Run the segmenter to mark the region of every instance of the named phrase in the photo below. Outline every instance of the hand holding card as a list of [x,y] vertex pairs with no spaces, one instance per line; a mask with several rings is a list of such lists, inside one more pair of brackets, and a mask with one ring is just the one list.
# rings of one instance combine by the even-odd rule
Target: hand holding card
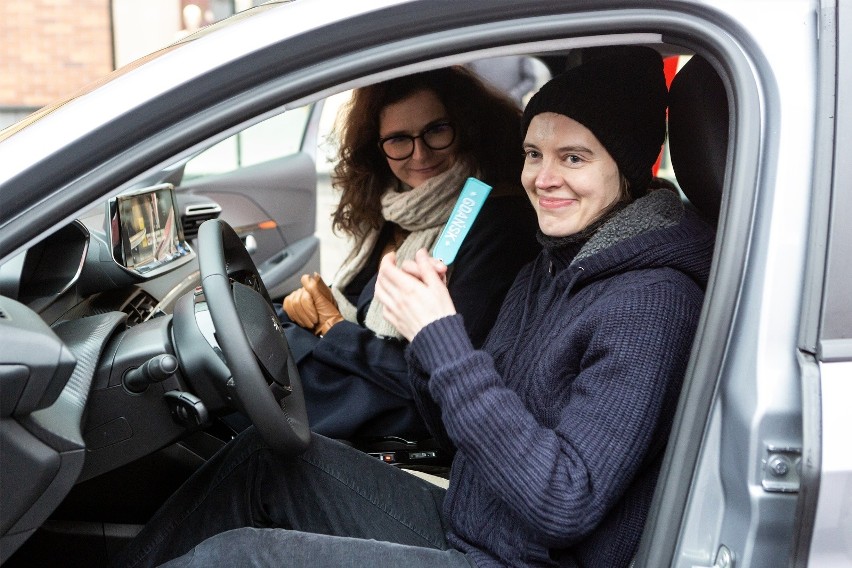
[[412,261],[406,261],[405,266],[401,268],[396,265],[396,254],[392,252],[384,256],[381,262],[375,290],[375,298],[382,302],[385,317],[398,330],[401,335],[410,341],[424,327],[433,321],[457,313],[444,280],[446,269],[442,264],[436,264],[425,248],[419,250]]
[[449,266],[454,261],[464,239],[468,233],[492,188],[480,180],[470,177],[466,182],[451,214],[432,250],[432,256],[442,261]]

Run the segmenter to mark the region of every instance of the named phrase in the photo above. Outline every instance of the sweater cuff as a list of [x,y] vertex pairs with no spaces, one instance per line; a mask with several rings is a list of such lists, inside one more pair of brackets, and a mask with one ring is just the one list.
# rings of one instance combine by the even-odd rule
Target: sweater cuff
[[464,325],[463,318],[459,313],[441,318],[432,322],[419,331],[413,339],[409,348],[420,364],[421,369],[431,375],[442,366],[453,363],[474,350]]

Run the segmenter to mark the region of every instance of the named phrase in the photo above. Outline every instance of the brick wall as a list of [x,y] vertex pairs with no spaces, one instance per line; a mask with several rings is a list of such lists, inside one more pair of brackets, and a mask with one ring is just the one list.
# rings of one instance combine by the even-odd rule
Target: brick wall
[[110,19],[110,0],[0,0],[0,107],[39,107],[70,95],[108,73],[112,70],[112,43]]

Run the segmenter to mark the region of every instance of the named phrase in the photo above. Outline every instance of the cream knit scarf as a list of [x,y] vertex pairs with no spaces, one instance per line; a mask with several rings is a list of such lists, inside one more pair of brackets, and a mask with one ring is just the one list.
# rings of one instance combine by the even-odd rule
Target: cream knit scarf
[[[415,188],[399,191],[397,182],[381,196],[382,216],[386,221],[393,222],[410,232],[397,250],[397,265],[407,259],[412,259],[419,248],[430,250],[451,213],[463,184],[468,177],[475,176],[477,172],[463,160],[458,160],[453,167]],[[357,308],[345,298],[342,292],[364,266],[376,245],[380,233],[379,229],[368,232],[361,242],[359,249],[352,251],[337,273],[332,291],[342,315],[347,320],[357,323]],[[381,337],[403,338],[398,332],[383,316],[383,306],[374,297],[366,315],[365,326]]]

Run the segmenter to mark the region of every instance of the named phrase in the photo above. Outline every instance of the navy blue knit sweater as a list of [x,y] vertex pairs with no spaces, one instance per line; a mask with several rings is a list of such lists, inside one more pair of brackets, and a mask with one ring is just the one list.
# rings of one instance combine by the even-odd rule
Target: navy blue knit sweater
[[547,248],[519,274],[481,351],[472,348],[459,315],[434,321],[416,335],[408,351],[417,398],[434,434],[457,448],[444,507],[450,544],[472,556],[478,566],[626,566],[634,555],[647,514],[697,324],[712,256],[712,229],[683,208],[676,194],[658,189],[615,214],[581,247]]

